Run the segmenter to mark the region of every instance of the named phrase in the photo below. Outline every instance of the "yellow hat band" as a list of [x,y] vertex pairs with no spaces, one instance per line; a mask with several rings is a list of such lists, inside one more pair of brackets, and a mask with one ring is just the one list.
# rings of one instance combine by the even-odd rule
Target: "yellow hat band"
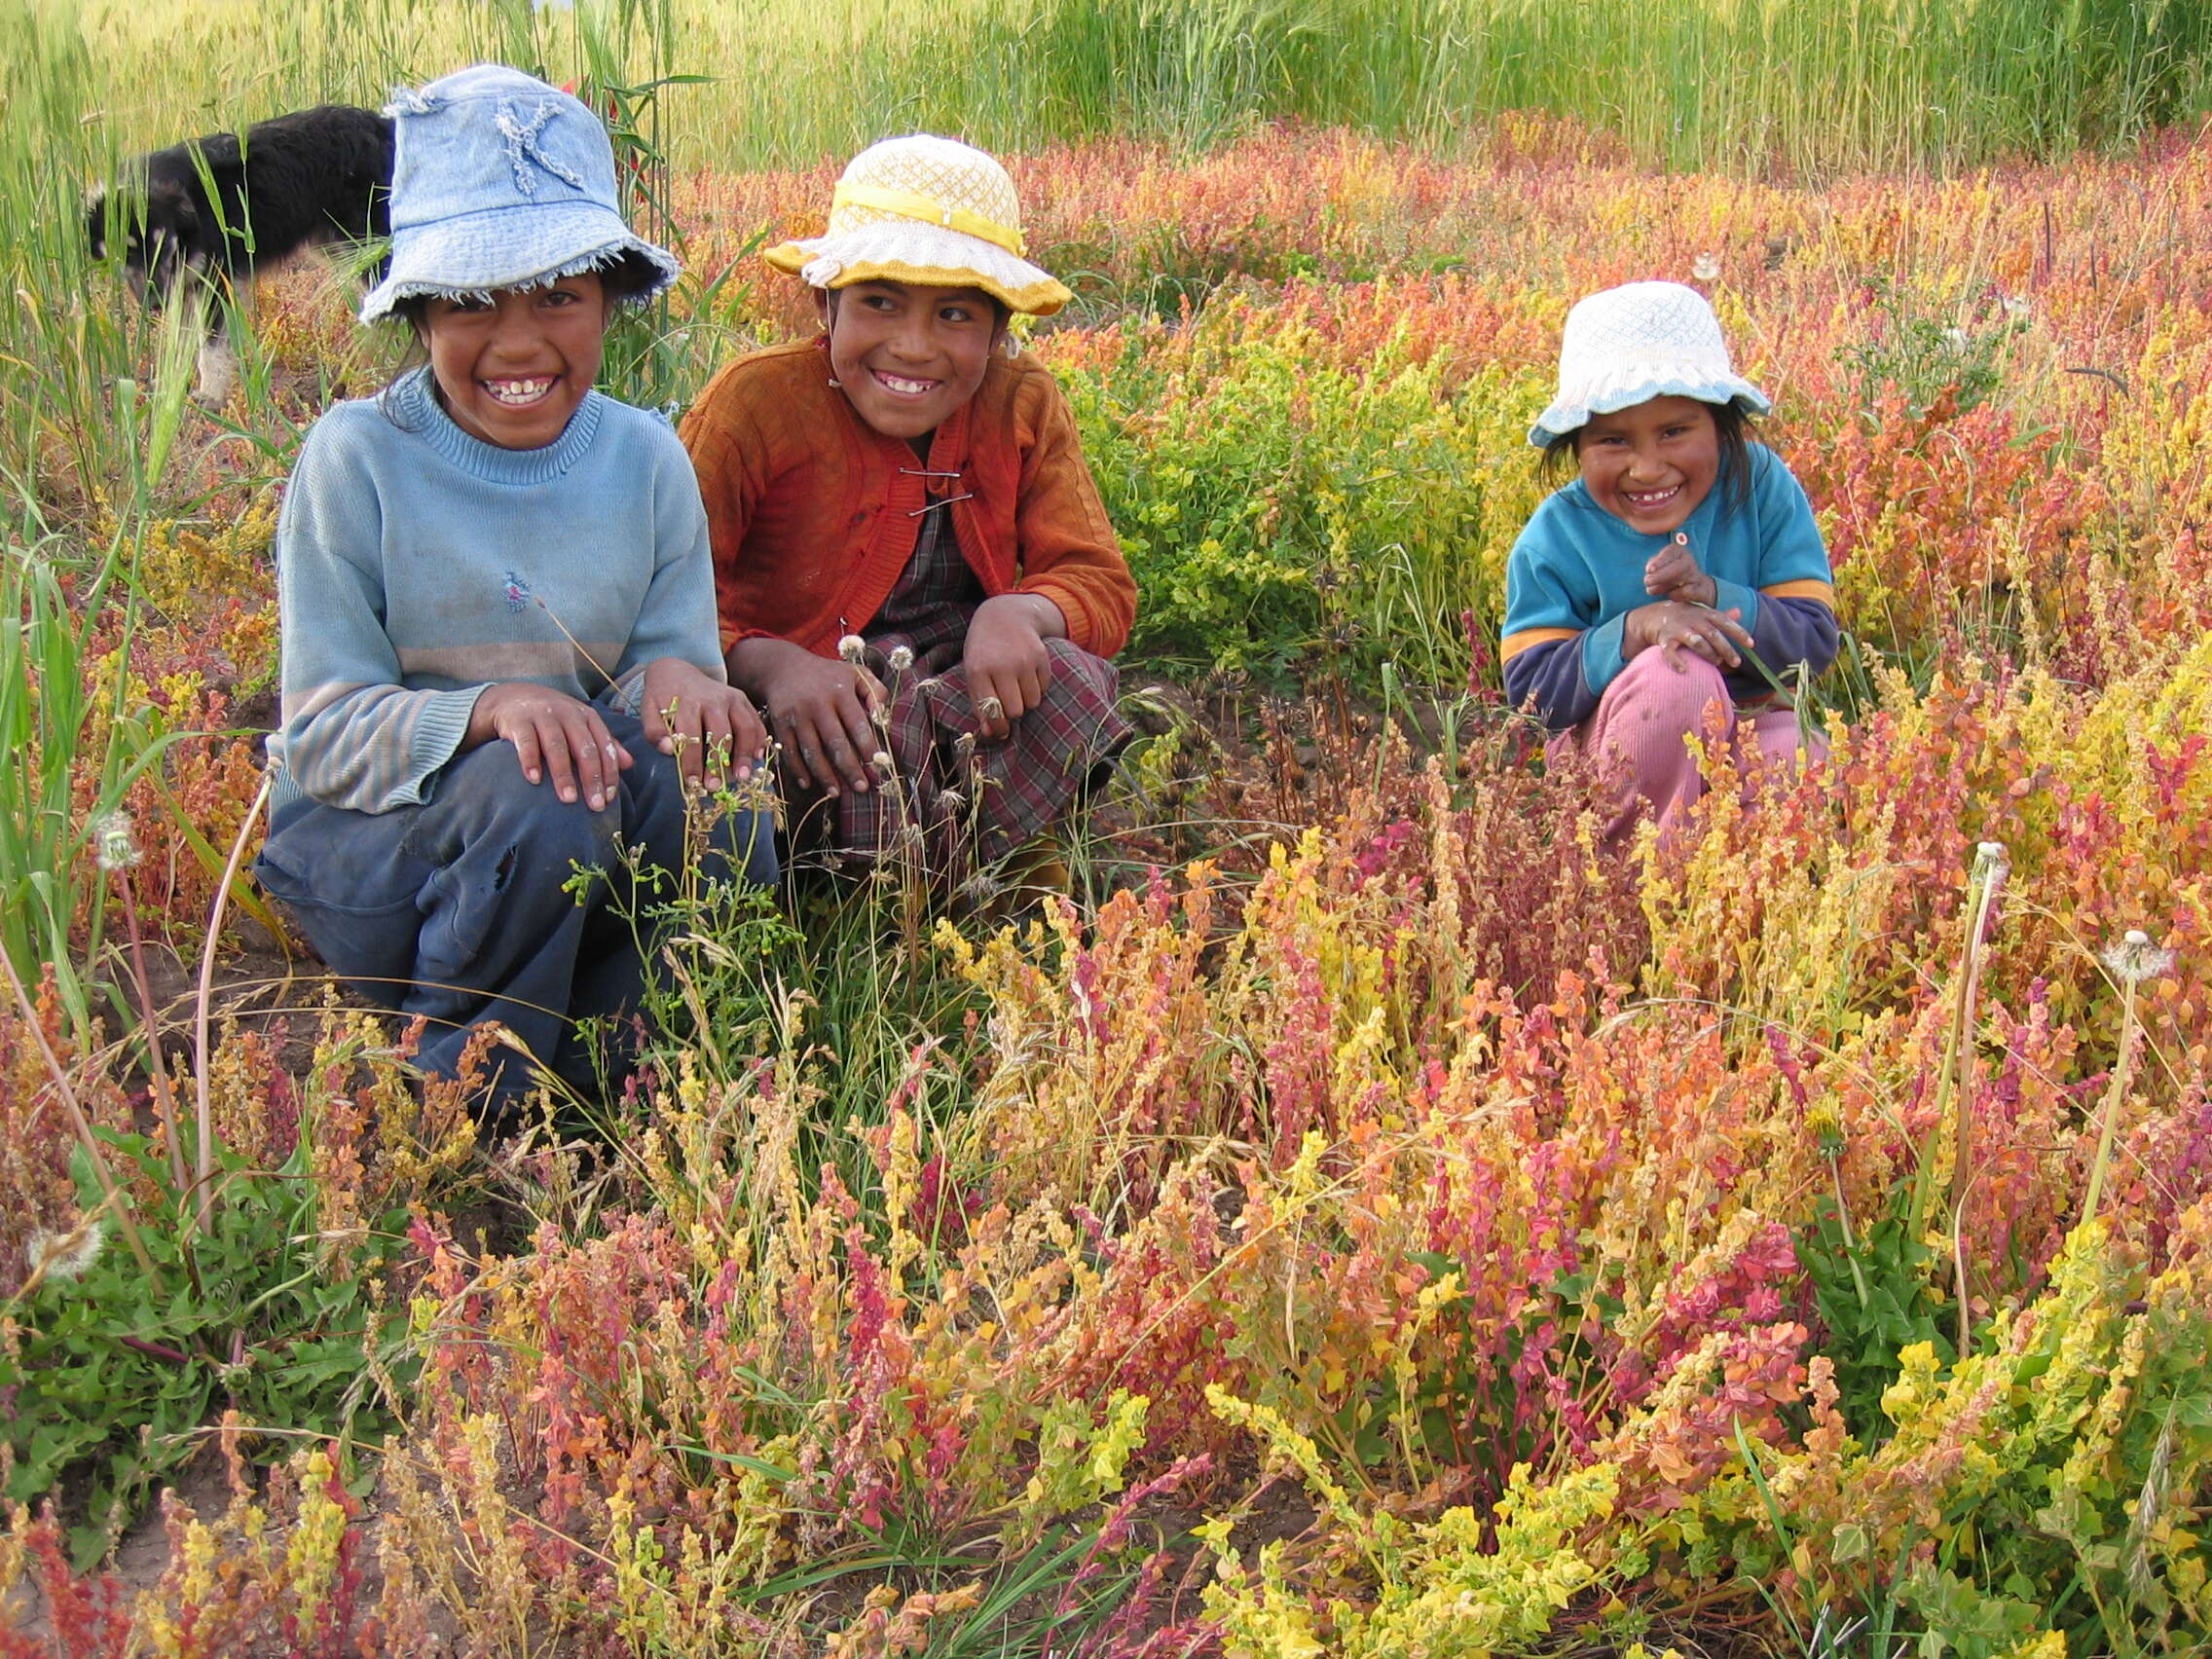
[[1025,257],[1025,242],[1019,229],[1007,227],[964,208],[949,206],[927,195],[876,186],[839,183],[833,194],[831,207],[832,222],[839,208],[848,205],[874,209],[917,222],[935,224],[980,240],[1019,257]]

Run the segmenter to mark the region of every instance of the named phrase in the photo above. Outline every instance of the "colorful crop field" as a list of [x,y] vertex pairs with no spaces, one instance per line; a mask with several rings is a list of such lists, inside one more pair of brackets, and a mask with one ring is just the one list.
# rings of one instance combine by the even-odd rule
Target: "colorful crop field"
[[[1698,3],[1647,33],[1522,5],[1001,4],[387,9],[205,7],[162,19],[32,6],[2,38],[0,396],[0,1658],[260,1654],[1372,1659],[1488,1654],[1812,1659],[2181,1659],[2212,1628],[2212,39],[2198,7]],[[85,250],[81,192],[136,151],[285,107],[383,91],[488,55],[575,82],[610,118],[635,220],[682,253],[685,277],[610,337],[605,388],[676,409],[731,354],[809,329],[812,306],[757,250],[815,229],[847,153],[920,125],[997,147],[1027,203],[1029,252],[1077,294],[1024,345],[1061,384],[1142,595],[1121,691],[1142,736],[1072,846],[1072,892],[1028,911],[943,903],[899,866],[763,899],[677,890],[645,1070],[612,1097],[563,1097],[496,1131],[406,1062],[419,1037],[339,989],[243,870],[267,829],[262,741],[276,709],[276,515],[305,430],[330,403],[386,386],[408,343],[356,325],[350,277],[312,256],[263,283],[234,395],[192,402],[194,339]],[[1498,660],[1507,552],[1547,491],[1528,442],[1576,297],[1646,276],[1697,287],[1776,410],[1761,430],[1808,493],[1833,566],[1844,649],[1804,704],[1829,751],[1791,776],[1710,734],[1687,830],[1606,842],[1604,782],[1508,705]]]

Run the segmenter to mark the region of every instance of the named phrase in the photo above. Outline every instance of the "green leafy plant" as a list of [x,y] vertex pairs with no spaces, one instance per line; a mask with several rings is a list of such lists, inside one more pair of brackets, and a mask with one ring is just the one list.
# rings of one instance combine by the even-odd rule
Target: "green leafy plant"
[[1837,358],[1856,379],[1860,408],[1872,411],[1891,390],[1902,394],[1910,417],[1923,419],[1941,404],[1958,414],[1990,400],[2003,383],[2003,367],[2009,345],[2025,330],[2026,322],[2001,301],[1954,307],[1949,313],[1928,312],[1893,282],[1877,277],[1873,282],[1875,328],[1870,338],[1839,349]]
[[1820,1316],[1830,1336],[1823,1350],[1834,1360],[1840,1410],[1856,1434],[1868,1441],[1883,1439],[1882,1393],[1899,1376],[1899,1352],[1910,1344],[1929,1343],[1947,1366],[1956,1354],[1945,1332],[1949,1306],[1936,1289],[1936,1275],[1944,1264],[1915,1231],[1908,1189],[1900,1188],[1884,1211],[1867,1224],[1855,1228],[1839,1202],[1832,1198],[1795,1237],[1795,1252],[1809,1278]]
[[[71,1535],[80,1562],[95,1558],[152,1485],[186,1462],[214,1415],[235,1409],[246,1424],[319,1436],[351,1435],[383,1422],[374,1377],[405,1378],[411,1366],[387,1337],[375,1275],[398,1244],[404,1210],[360,1226],[326,1231],[306,1135],[278,1166],[255,1169],[225,1147],[218,1156],[220,1197],[200,1228],[176,1214],[174,1226],[139,1228],[154,1272],[109,1238],[108,1202],[88,1151],[80,1147],[73,1165],[85,1219],[70,1237],[48,1240],[30,1279],[0,1314],[0,1397],[13,1400],[6,1440],[14,1457],[4,1495],[24,1503],[82,1478],[86,1493]],[[135,1191],[163,1191],[179,1212],[163,1150],[151,1136],[101,1129],[95,1133],[113,1166]]]
[[646,984],[643,1012],[653,1032],[651,1051],[673,1074],[680,1065],[710,1081],[736,1082],[768,1045],[779,1026],[777,968],[801,937],[782,911],[776,892],[704,874],[700,866],[709,827],[725,812],[758,809],[759,834],[770,834],[772,796],[765,783],[757,782],[700,798],[687,823],[692,849],[678,871],[661,870],[631,925],[656,966]]
[[1292,342],[1254,336],[1252,315],[1235,302],[1200,319],[1188,363],[1172,374],[1132,331],[1111,369],[1069,373],[1066,386],[1104,497],[1147,603],[1138,615],[1131,648],[1171,661],[1281,678],[1320,653],[1343,672],[1372,677],[1387,659],[1416,683],[1437,688],[1465,681],[1463,612],[1493,616],[1501,607],[1500,568],[1481,550],[1504,544],[1531,501],[1498,483],[1485,458],[1506,424],[1510,376],[1490,373],[1447,397],[1438,365],[1391,359],[1356,372],[1314,367]]

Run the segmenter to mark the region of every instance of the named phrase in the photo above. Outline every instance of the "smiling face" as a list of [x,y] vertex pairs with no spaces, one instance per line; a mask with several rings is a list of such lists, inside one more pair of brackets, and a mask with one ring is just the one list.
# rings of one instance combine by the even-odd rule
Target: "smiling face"
[[832,373],[863,422],[877,431],[895,438],[917,439],[931,432],[974,396],[981,384],[1002,326],[992,301],[980,289],[866,281],[816,295],[830,338]]
[[594,383],[602,361],[608,301],[600,276],[586,272],[532,289],[500,289],[487,301],[437,297],[425,302],[421,324],[443,407],[459,426],[483,442],[508,450],[537,449],[556,442]]
[[1575,437],[1579,472],[1593,500],[1641,534],[1668,535],[1680,527],[1712,492],[1718,477],[1721,444],[1712,406],[1684,396],[1663,396],[1611,413],[1593,415]]

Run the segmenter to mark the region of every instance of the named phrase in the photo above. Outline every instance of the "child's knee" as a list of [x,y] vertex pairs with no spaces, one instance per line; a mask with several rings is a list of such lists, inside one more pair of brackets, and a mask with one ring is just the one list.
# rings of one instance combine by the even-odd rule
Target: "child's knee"
[[1623,719],[1692,732],[1702,729],[1709,707],[1716,701],[1727,707],[1730,700],[1723,676],[1714,664],[1689,652],[1680,653],[1679,668],[1668,662],[1663,652],[1654,648],[1640,652],[1606,689],[1601,703],[1616,705],[1609,713],[1615,720]]
[[524,775],[510,744],[500,742],[473,751],[440,782],[436,807],[458,826],[460,840],[489,853],[506,880],[538,876],[557,886],[567,880],[572,866],[606,867],[612,860],[622,816],[613,804],[595,812],[585,800],[562,801],[549,779],[534,784]]

